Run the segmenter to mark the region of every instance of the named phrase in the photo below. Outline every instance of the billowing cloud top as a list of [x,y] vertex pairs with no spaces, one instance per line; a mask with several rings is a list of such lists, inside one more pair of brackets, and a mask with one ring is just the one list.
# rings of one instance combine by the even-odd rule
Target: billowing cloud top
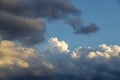
[[1,41],[0,44],[0,71],[0,79],[3,80],[8,80],[12,79],[17,80],[41,80],[49,80],[47,79],[56,80],[80,80],[118,80],[119,78],[120,70],[119,66],[120,66],[119,62],[120,58],[120,46],[116,45],[112,45],[108,46],[109,45],[103,44],[101,45],[96,48],[92,48],[90,47],[86,48],[80,47],[76,48],[74,51],[70,51],[68,48],[68,44],[64,41],[60,41],[56,38],[50,38],[48,42],[44,47],[44,50],[38,53],[35,49],[23,47],[23,46],[18,45],[11,41],[5,40]]
[[56,38],[53,38],[49,39],[48,43],[45,48],[45,50],[52,53],[52,52],[55,53],[56,51],[56,53],[69,52],[68,48],[68,44],[67,44],[63,41],[58,41],[58,39]]

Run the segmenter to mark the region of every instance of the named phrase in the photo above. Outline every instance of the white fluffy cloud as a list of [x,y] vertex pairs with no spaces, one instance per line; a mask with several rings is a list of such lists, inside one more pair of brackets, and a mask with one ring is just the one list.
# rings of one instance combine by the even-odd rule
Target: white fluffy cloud
[[[67,75],[72,75],[76,77],[72,77],[75,80],[75,79],[80,80],[78,79],[89,80],[99,80],[99,78],[102,80],[118,80],[119,78],[120,70],[119,65],[120,67],[120,61],[119,63],[120,57],[120,46],[116,45],[110,45],[103,44],[99,46],[97,48],[93,48],[89,47],[87,48],[79,47],[74,49],[76,50],[72,51],[71,51],[67,48],[69,47],[67,43],[64,41],[59,41],[56,37],[54,38],[50,38],[45,46],[43,51],[39,52],[37,50],[18,45],[15,43],[11,41],[5,40],[0,41],[0,71],[0,79],[5,80],[10,80],[5,78],[1,78],[1,77],[5,77],[5,75],[9,75],[9,79],[11,77],[15,77],[21,75],[22,79],[22,80],[27,79],[34,80],[34,79],[38,80],[41,79],[41,76],[46,78],[42,80],[44,80],[48,79],[46,77],[48,76],[55,77],[51,79],[54,80],[56,80],[56,78],[58,78],[57,80],[62,79],[64,77],[60,78],[60,75],[64,75],[65,78],[65,80],[72,80],[70,79],[65,77],[65,76],[70,77],[70,76]],[[32,76],[31,75],[38,78],[26,78],[28,77]],[[26,77],[23,75],[27,75]],[[19,78],[16,79],[19,80]]]
[[31,50],[20,46],[18,48],[15,43],[14,43],[10,41],[4,40],[0,42],[0,58],[1,56],[0,61],[0,67],[11,66],[17,66],[25,68],[30,66],[29,65],[25,60],[26,59],[31,56],[34,56],[34,52],[31,48]]
[[[119,74],[120,70],[118,66],[120,66],[119,59],[120,61],[120,46],[116,45],[109,45],[111,46],[104,44],[100,45],[96,48],[88,47],[89,48],[79,47],[74,49],[76,50],[72,51],[68,50],[68,44],[66,42],[62,41],[60,41],[56,38],[51,38],[51,40],[50,38],[46,47],[45,45],[45,49],[44,53],[45,55],[47,51],[47,55],[49,55],[48,61],[53,64],[57,71],[62,74],[68,74],[79,75],[80,78],[85,78],[83,79],[87,80],[88,77],[91,80],[95,80],[93,79],[98,77],[98,78],[102,77],[101,79],[105,80],[108,79],[116,79],[120,77],[118,76],[117,75]],[[62,53],[66,53],[67,54],[62,54]],[[64,46],[67,45],[66,47]],[[57,56],[56,54],[57,52]],[[116,72],[117,70],[117,74]],[[94,79],[96,80],[98,79]]]
[[52,53],[64,53],[69,52],[68,48],[68,44],[64,41],[59,41],[58,38],[54,37],[56,38],[53,38],[49,39],[48,43],[45,47],[45,51],[46,50]]
[[41,56],[35,49],[22,46],[19,45],[12,41],[5,40],[1,40],[0,43],[0,71],[1,69],[0,74],[0,79],[3,80],[7,80],[5,76],[7,76],[7,78],[15,77],[21,75],[27,74],[29,72],[31,74],[36,75],[40,75],[38,76],[45,74],[43,73],[48,71],[46,70],[53,69],[53,65],[48,62],[42,57]]
[[75,59],[79,59],[79,60],[84,58],[85,59],[90,59],[88,60],[95,59],[103,59],[101,58],[106,59],[119,58],[120,56],[120,46],[116,45],[109,45],[111,46],[104,44],[99,45],[97,48],[87,47],[88,48],[82,47],[75,48],[75,49],[74,51],[70,51],[68,48],[68,44],[64,41],[59,41],[58,38],[54,37],[56,38],[51,38],[49,39],[47,44],[45,45],[43,53],[49,55],[51,57],[55,56],[55,55],[59,56],[57,55],[62,56],[62,54],[65,58],[65,56],[69,56],[71,58]]
[[93,52],[89,52],[88,56],[89,58],[102,57],[107,58],[120,57],[120,46],[116,45],[111,46],[113,45],[109,46],[105,44],[103,44],[99,46],[98,50],[97,50]]

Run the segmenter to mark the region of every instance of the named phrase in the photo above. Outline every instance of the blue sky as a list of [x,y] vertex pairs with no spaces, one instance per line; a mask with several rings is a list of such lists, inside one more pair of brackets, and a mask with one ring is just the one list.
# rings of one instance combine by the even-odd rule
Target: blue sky
[[78,35],[73,34],[73,30],[72,29],[68,24],[64,24],[64,22],[60,21],[50,22],[46,25],[48,26],[47,28],[46,39],[49,39],[51,37],[57,37],[61,40],[63,40],[67,42],[70,46],[69,47],[70,49],[74,49],[76,47],[81,46],[85,46],[85,47],[89,46],[93,46],[93,47],[104,43],[109,45],[118,44],[119,46],[120,42],[119,40],[120,38],[119,36],[120,32],[120,15],[120,5],[117,0],[86,0],[73,0],[73,5],[80,9],[82,12],[81,18],[83,19],[86,25],[92,23],[90,22],[94,22],[99,26],[100,30],[96,33],[94,33],[87,35],[82,34]]

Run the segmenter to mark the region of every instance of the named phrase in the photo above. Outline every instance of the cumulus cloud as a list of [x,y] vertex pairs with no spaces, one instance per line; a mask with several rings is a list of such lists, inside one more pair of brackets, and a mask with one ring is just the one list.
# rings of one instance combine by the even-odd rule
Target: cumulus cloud
[[[65,46],[65,52],[61,50],[64,50],[57,44],[63,42],[61,41],[60,41],[56,38],[51,38],[48,43],[46,49],[46,45],[44,53],[46,57],[47,55],[46,59],[52,63],[57,72],[58,73],[60,74],[57,79],[73,80],[73,79],[76,80],[82,79],[85,80],[109,80],[115,80],[119,79],[120,70],[119,67],[120,50],[120,46],[116,45],[110,45],[103,44],[99,46],[96,48],[89,47],[87,48],[79,47],[74,50],[75,51],[70,51],[67,46],[66,48]],[[68,45],[65,41],[64,43]],[[67,49],[68,51],[67,53],[66,51]],[[64,46],[65,45],[61,46],[64,47]],[[52,79],[55,80],[57,80],[56,79]],[[48,46],[49,44],[49,48]],[[48,55],[50,56],[47,56]],[[62,76],[63,75],[65,76]],[[63,78],[60,78],[61,77]]]
[[108,58],[115,57],[119,57],[120,53],[119,54],[120,50],[120,47],[117,45],[112,46],[108,46],[104,44],[102,44],[101,46],[100,44],[98,51],[92,52],[90,52],[88,56],[89,56],[89,58],[102,57]]
[[37,50],[18,45],[15,43],[11,41],[6,40],[2,40],[0,43],[0,79],[3,80],[7,80],[11,79],[18,80],[27,80],[25,79],[34,80],[38,80],[42,79],[43,80],[50,80],[48,79],[55,80],[81,80],[79,79],[86,80],[111,80],[118,80],[119,78],[120,70],[119,65],[120,67],[119,59],[120,61],[120,46],[116,45],[109,45],[103,44],[97,47],[98,48],[86,47],[88,48],[80,47],[74,49],[76,50],[72,51],[71,51],[68,49],[69,45],[64,41],[60,41],[56,37],[54,38],[49,39],[48,43],[45,45],[43,51],[39,52]]
[[68,53],[69,52],[68,48],[68,44],[63,41],[59,41],[58,38],[54,37],[56,38],[53,38],[49,39],[49,40],[47,45],[46,43],[45,50],[52,53],[66,53],[64,52]]
[[8,80],[13,78],[13,80],[16,76],[16,78],[24,76],[28,74],[34,76],[41,76],[46,73],[47,75],[47,71],[51,69],[53,69],[53,65],[49,63],[40,55],[38,53],[35,49],[25,47],[18,45],[15,43],[11,41],[6,40],[2,40],[1,42],[0,40],[0,79],[3,80]]

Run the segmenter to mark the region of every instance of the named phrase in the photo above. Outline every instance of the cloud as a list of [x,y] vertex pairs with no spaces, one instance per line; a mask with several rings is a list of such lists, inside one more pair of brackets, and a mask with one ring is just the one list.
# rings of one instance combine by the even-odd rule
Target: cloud
[[21,0],[11,0],[11,2],[10,2],[7,0],[1,0],[1,6],[3,10],[14,13],[14,14],[23,15],[28,15],[29,17],[32,16],[36,16],[45,17],[51,19],[64,18],[64,17],[69,15],[70,14],[74,14],[72,15],[77,14],[79,13],[79,10],[74,7],[69,0],[63,1],[65,0],[50,0],[52,1],[46,0],[33,0],[35,1],[31,0],[25,0],[27,1]]
[[68,44],[63,41],[59,41],[57,37],[49,39],[48,44],[46,44],[45,49],[47,51],[53,53],[60,53],[69,52],[68,48]]
[[49,63],[40,55],[38,53],[35,49],[24,47],[17,44],[11,41],[6,40],[2,40],[1,42],[0,40],[0,79],[3,80],[8,80],[14,78],[12,79],[24,76],[28,74],[32,76],[39,76],[37,77],[44,75],[46,73],[47,75],[47,71],[48,71],[53,68],[53,65]]
[[85,25],[82,19],[78,18],[74,18],[76,19],[68,19],[68,21],[66,21],[68,24],[72,26],[75,32],[73,33],[78,34],[88,34],[97,32],[99,29],[99,28],[95,23],[91,23],[90,25],[85,26]]
[[[103,44],[101,45],[96,48],[92,48],[90,47],[86,48],[80,47],[76,48],[74,51],[70,51],[67,46],[66,48],[65,46],[65,51],[61,51],[64,50],[58,45],[59,41],[60,43],[63,42],[68,45],[68,44],[63,41],[60,41],[56,38],[51,38],[48,43],[47,46],[47,50],[45,45],[45,48],[44,55],[48,57],[45,58],[52,63],[57,72],[57,73],[61,74],[57,77],[59,77],[58,80],[60,79],[64,79],[65,77],[65,80],[72,80],[72,78],[75,80],[83,79],[84,80],[100,80],[98,79],[106,80],[110,79],[111,80],[115,80],[119,79],[120,70],[119,67],[120,63],[119,65],[120,50],[120,46],[116,45],[112,45],[108,46],[109,45]],[[60,78],[63,74],[65,76],[61,78]],[[52,46],[56,45],[55,46],[55,47]],[[49,48],[48,46],[49,43]],[[57,79],[52,79],[55,80]],[[71,75],[72,77],[70,77]],[[51,41],[52,40],[54,41]]]
[[[84,25],[79,18],[81,13],[81,11],[73,6],[70,0],[65,0],[67,1],[61,0],[25,0],[0,0],[0,32],[3,39],[12,40],[17,40],[25,44],[35,44],[43,41],[44,39],[45,26],[45,22],[43,21],[54,21],[59,19],[65,22],[66,22],[72,26],[75,32],[75,33],[80,34],[88,34],[93,32],[97,32],[98,30],[98,28],[96,24],[94,24],[94,23],[87,26]],[[82,25],[84,26],[81,26]]]
[[[52,80],[58,80],[62,78],[62,80],[68,80],[91,79],[98,78],[102,75],[103,79],[107,76],[107,78],[114,79],[118,77],[119,71],[118,64],[115,64],[115,62],[118,62],[119,51],[114,52],[118,55],[114,56],[110,56],[114,53],[110,53],[106,55],[105,56],[104,49],[103,48],[97,49],[95,50],[91,48],[76,48],[75,52],[68,49],[69,45],[64,41],[60,41],[56,38],[51,38],[45,46],[44,50],[42,51],[37,51],[34,47],[33,45],[43,41],[44,39],[44,34],[46,30],[45,21],[55,21],[60,19],[61,20],[68,23],[70,25],[71,25],[74,30],[76,34],[87,34],[95,32],[99,30],[97,25],[94,23],[91,24],[87,26],[86,27],[83,21],[80,17],[81,11],[73,6],[70,0],[0,0],[0,80],[41,80],[39,79],[47,80],[51,79]],[[104,73],[101,68],[101,67],[104,68]],[[99,66],[97,65],[102,65],[101,64],[105,66]],[[25,45],[29,45],[26,48]],[[118,57],[115,60],[114,57]],[[96,74],[100,71],[102,71],[98,74]],[[31,44],[32,48],[29,47]],[[19,44],[20,41],[22,45]],[[118,46],[117,50],[120,47]],[[112,64],[108,64],[108,62],[110,63]],[[113,46],[112,49],[113,51]],[[95,63],[94,61],[95,58]],[[107,69],[105,68],[108,67]]]
[[1,11],[0,12],[0,28],[1,34],[3,39],[11,39],[9,40],[19,39],[23,40],[27,38],[32,42],[34,43],[35,41],[31,40],[33,39],[30,39],[31,35],[35,35],[35,34],[39,33],[39,38],[37,38],[31,37],[37,40],[36,41],[38,40],[38,42],[41,42],[43,39],[42,34],[44,33],[45,29],[45,27],[43,21],[40,19],[32,19],[26,18],[19,16],[17,16],[13,14],[8,13]]
[[7,80],[11,79],[18,80],[27,80],[25,79],[34,80],[41,80],[39,79],[46,80],[50,80],[48,79],[55,80],[80,80],[78,79],[87,80],[112,80],[117,80],[119,79],[120,71],[120,67],[119,69],[120,63],[119,65],[120,55],[120,46],[116,45],[112,45],[108,46],[109,45],[103,44],[101,45],[96,48],[89,47],[87,48],[79,47],[74,49],[76,50],[72,51],[71,51],[68,49],[69,45],[64,41],[60,41],[56,37],[54,38],[49,39],[48,43],[45,45],[43,51],[39,52],[36,50],[32,48],[29,48],[22,46],[19,45],[14,42],[6,40],[2,40],[0,43],[0,79],[3,80]]

